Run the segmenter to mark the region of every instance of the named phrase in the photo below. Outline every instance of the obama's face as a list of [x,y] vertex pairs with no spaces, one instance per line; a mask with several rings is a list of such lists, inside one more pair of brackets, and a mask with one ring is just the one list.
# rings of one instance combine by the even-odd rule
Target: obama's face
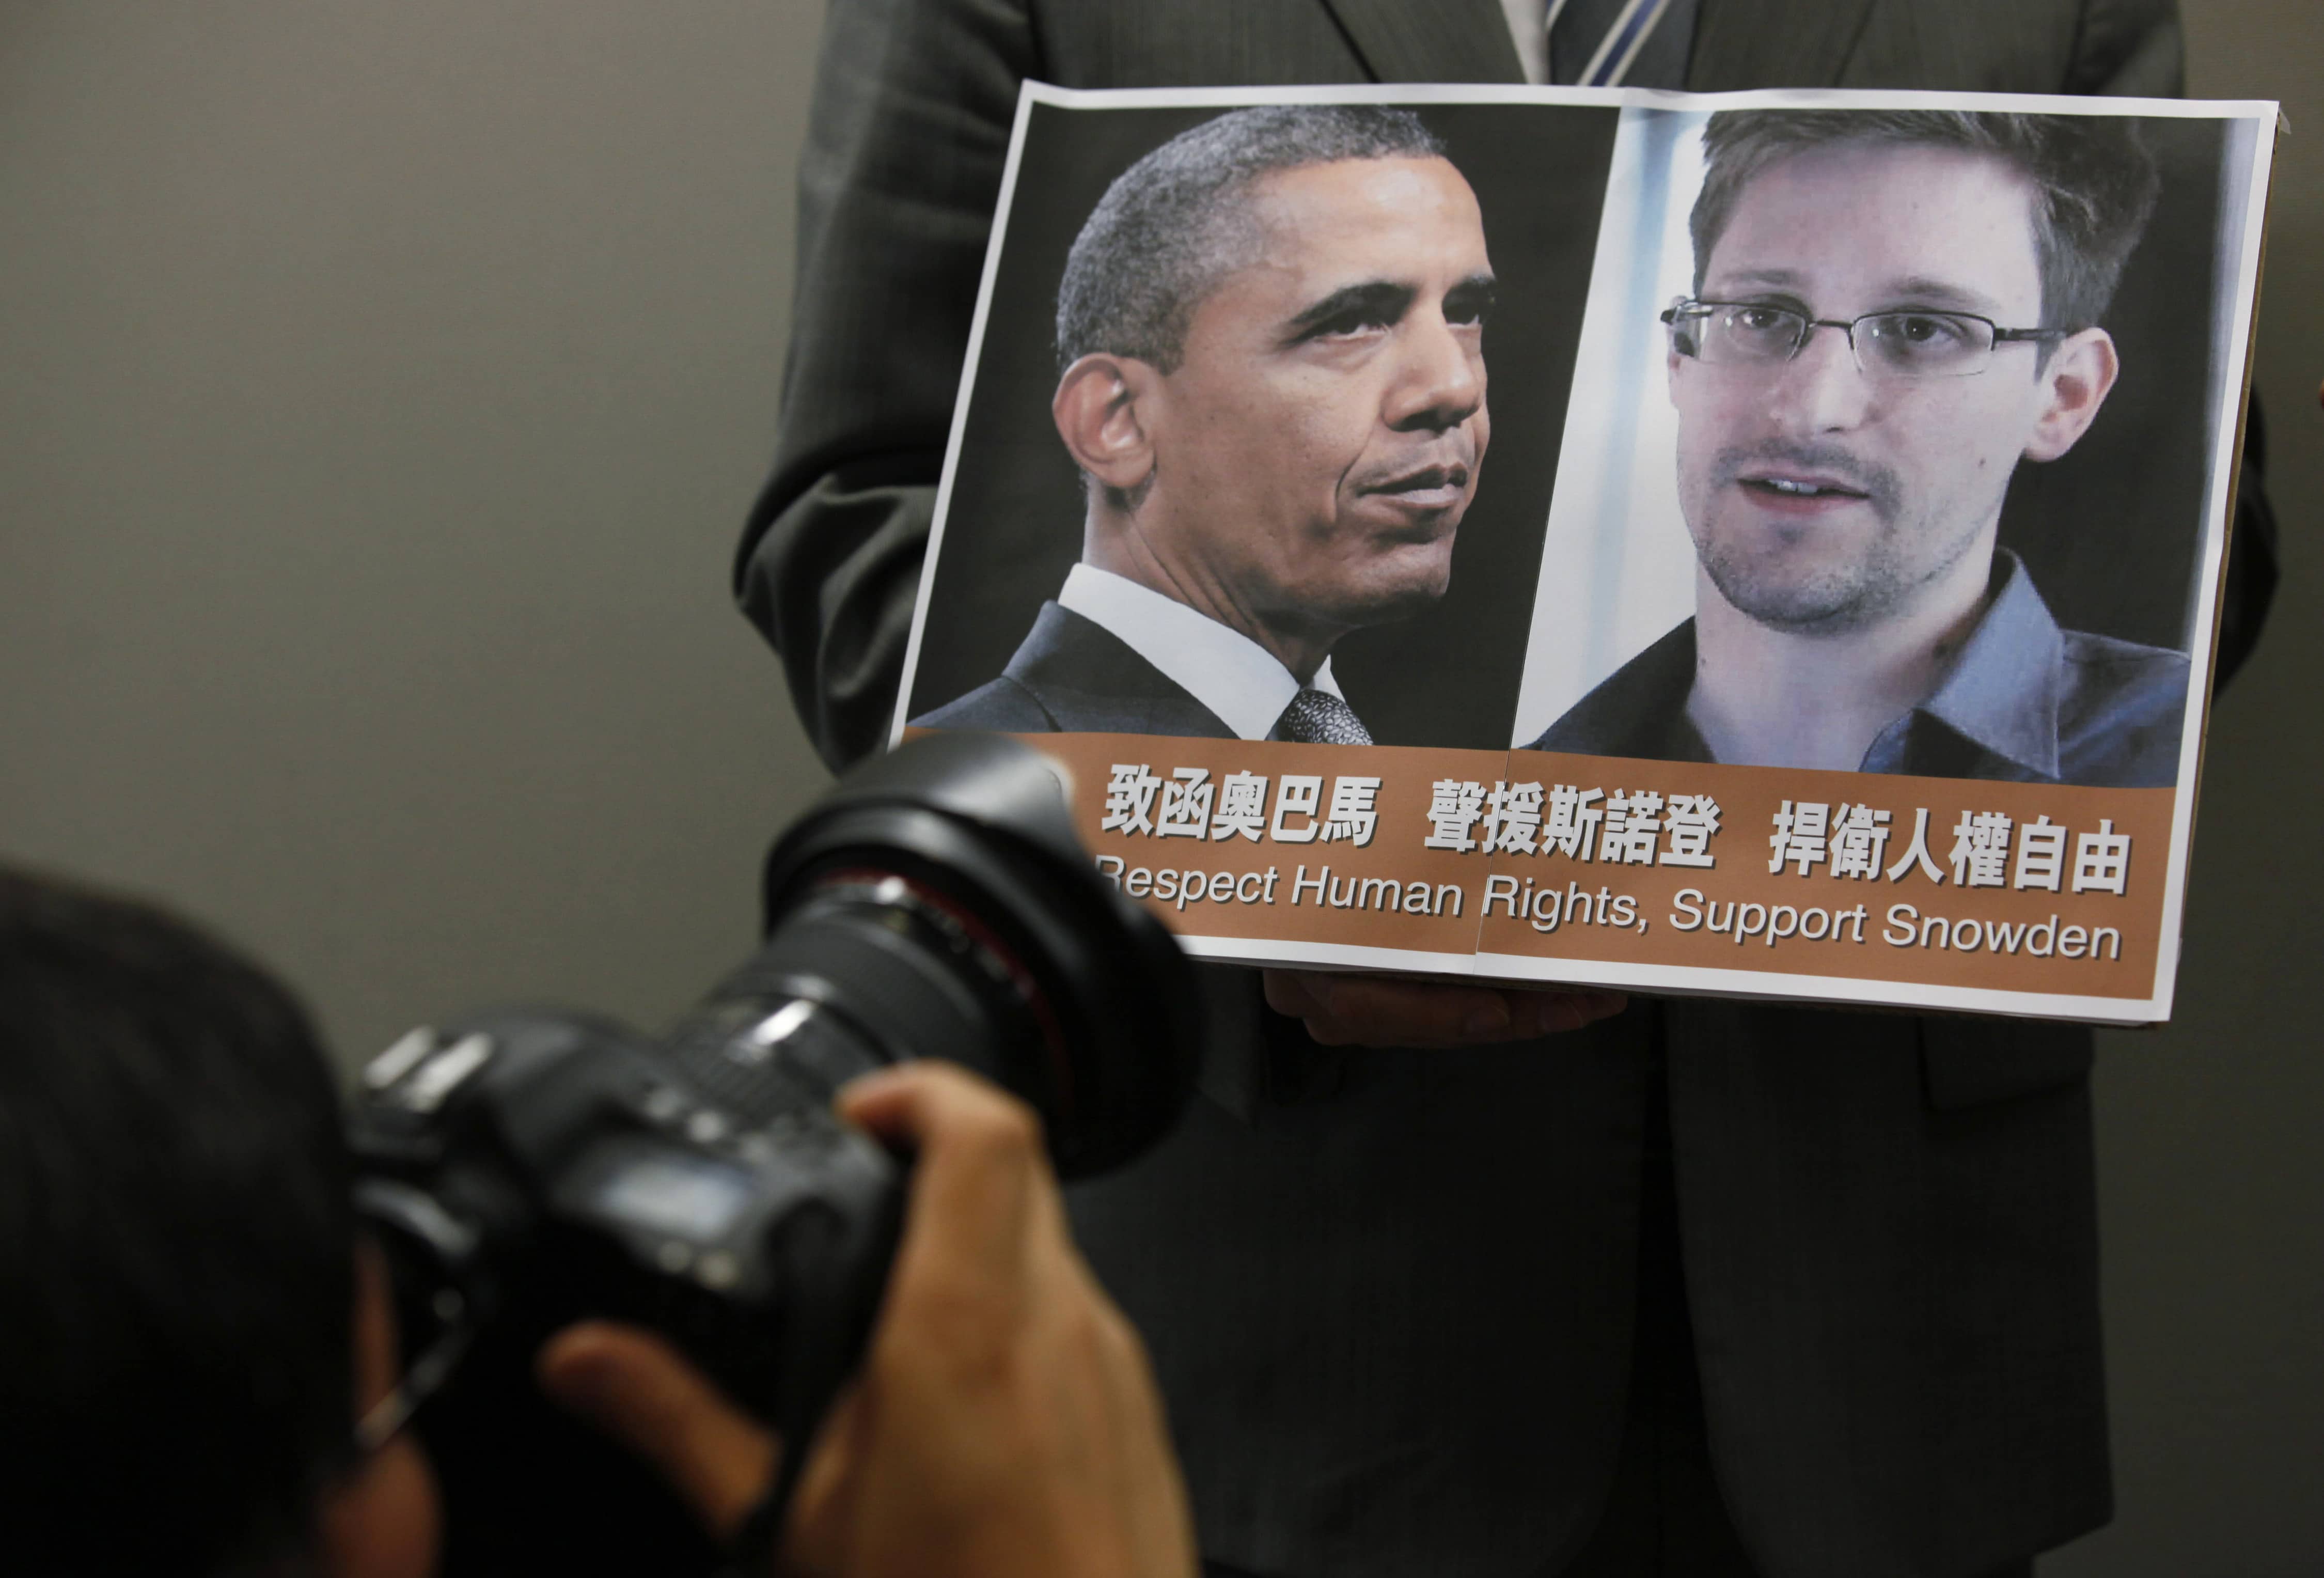
[[1968,375],[1912,375],[1946,355],[1940,339],[1982,319],[2005,330],[2043,327],[2032,184],[2001,160],[1954,149],[1858,142],[1821,146],[1786,155],[1749,180],[1702,266],[1702,300],[1743,307],[1722,324],[1734,346],[1781,311],[1820,322],[1791,357],[1749,365],[1685,355],[1675,334],[1667,368],[1679,420],[1678,479],[1683,509],[1705,577],[1738,612],[1772,628],[1812,632],[1859,630],[1908,608],[1925,587],[1987,562],[2005,493],[2016,462],[2061,455],[2089,425],[2114,377],[2114,348],[2103,331],[1997,343]]
[[1157,377],[1139,405],[1153,472],[1137,526],[1177,575],[1195,581],[1186,600],[1231,609],[1252,624],[1324,634],[1409,614],[1445,591],[1455,532],[1473,494],[1489,434],[1482,335],[1493,288],[1478,203],[1463,177],[1443,158],[1339,161],[1263,177],[1247,198],[1257,233],[1253,261],[1230,273],[1193,312],[1177,368]]

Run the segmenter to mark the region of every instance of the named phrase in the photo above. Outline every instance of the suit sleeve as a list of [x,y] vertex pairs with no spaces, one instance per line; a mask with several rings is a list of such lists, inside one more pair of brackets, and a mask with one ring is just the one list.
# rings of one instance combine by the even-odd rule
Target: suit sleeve
[[774,466],[745,528],[733,574],[740,605],[781,655],[798,714],[825,761],[837,768],[878,748],[891,717],[934,499],[1020,81],[1038,73],[1031,23],[1017,0],[834,0],[825,25],[798,189],[798,268]]
[[[2153,97],[2181,97],[2184,88],[2183,44],[2177,0],[2084,0],[2066,91]],[[2214,688],[2224,687],[2257,644],[2279,579],[2278,528],[2264,486],[2265,435],[2256,392],[2251,398],[2234,526],[2224,578]]]
[[2176,97],[2183,95],[2183,44],[2177,0],[2083,0],[2069,75],[2062,92],[2151,97]]

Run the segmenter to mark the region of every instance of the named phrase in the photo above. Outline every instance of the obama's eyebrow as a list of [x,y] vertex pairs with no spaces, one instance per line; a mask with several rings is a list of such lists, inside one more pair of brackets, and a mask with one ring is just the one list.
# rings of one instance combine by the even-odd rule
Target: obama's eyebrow
[[[1294,346],[1325,334],[1397,323],[1410,309],[1419,292],[1412,286],[1377,280],[1346,286],[1324,296],[1295,316],[1286,327],[1283,343]],[[1445,293],[1446,318],[1457,322],[1481,321],[1492,307],[1496,287],[1492,275],[1480,272],[1464,279]]]
[[1418,293],[1413,287],[1382,280],[1352,284],[1332,291],[1292,318],[1283,337],[1286,345],[1295,345],[1324,334],[1397,323],[1408,309]]
[[1468,277],[1446,293],[1444,311],[1450,321],[1481,323],[1490,316],[1497,300],[1497,281],[1490,273],[1480,272]]

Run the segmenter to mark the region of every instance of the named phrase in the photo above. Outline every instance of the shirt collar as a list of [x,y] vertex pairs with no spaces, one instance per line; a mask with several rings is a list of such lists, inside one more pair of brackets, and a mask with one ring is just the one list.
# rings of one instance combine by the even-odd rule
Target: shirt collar
[[[1108,631],[1246,740],[1265,740],[1302,686],[1286,667],[1256,642],[1180,602],[1130,580],[1085,564],[1075,564],[1057,598],[1059,604]],[[1327,658],[1310,684],[1343,700]]]
[[2064,642],[2060,628],[2016,555],[1999,549],[1996,563],[2006,568],[2000,588],[1942,684],[1916,711],[1932,717],[1987,751],[2052,780],[2060,775],[2059,710]]

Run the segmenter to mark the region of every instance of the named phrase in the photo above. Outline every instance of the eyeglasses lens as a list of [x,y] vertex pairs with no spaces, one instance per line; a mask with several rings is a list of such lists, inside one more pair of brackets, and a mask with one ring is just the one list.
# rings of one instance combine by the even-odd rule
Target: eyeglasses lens
[[[1905,379],[1966,376],[1984,371],[1996,344],[1994,328],[1980,318],[1929,312],[1899,312],[1868,316],[1854,322],[1850,335],[1858,367],[1868,376]],[[1770,366],[1786,362],[1804,348],[1812,322],[1801,312],[1771,305],[1700,305],[1673,319],[1682,331],[1681,350],[1711,365]]]

